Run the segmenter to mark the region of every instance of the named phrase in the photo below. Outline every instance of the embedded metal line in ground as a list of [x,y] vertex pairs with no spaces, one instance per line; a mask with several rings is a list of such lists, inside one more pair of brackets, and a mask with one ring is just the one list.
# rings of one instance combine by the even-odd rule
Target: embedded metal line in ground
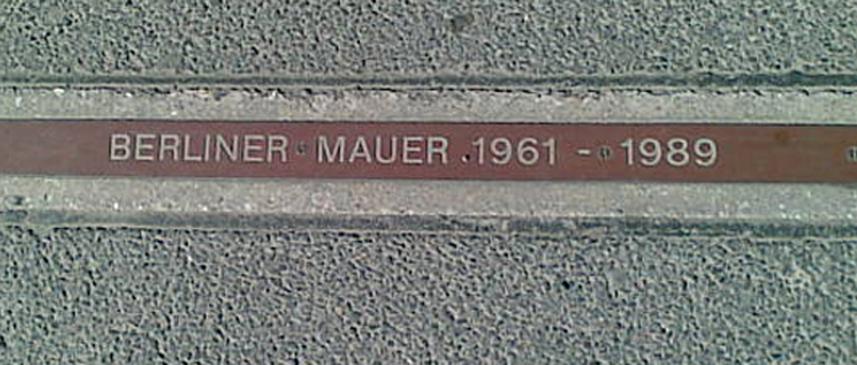
[[592,180],[686,182],[796,182],[857,183],[857,126],[651,123],[644,124],[431,122],[250,122],[122,120],[108,121],[21,120],[0,122],[0,175],[37,175],[243,178],[307,178],[565,181]]

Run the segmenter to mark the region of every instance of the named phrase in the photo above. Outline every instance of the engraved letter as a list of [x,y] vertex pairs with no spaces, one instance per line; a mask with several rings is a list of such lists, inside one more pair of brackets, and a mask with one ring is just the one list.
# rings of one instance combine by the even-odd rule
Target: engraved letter
[[130,156],[130,143],[131,139],[128,134],[111,134],[110,145],[110,161],[121,161],[128,160]]
[[192,146],[190,142],[191,138],[189,134],[184,134],[184,143],[183,148],[184,146],[183,160],[185,161],[202,162],[202,155],[197,155],[195,156],[191,155]]
[[206,133],[205,137],[203,151],[204,149],[203,161],[209,162],[210,158],[211,140],[211,135]]
[[273,161],[273,156],[274,152],[279,152],[281,157],[280,162],[287,162],[287,154],[286,149],[288,145],[288,140],[286,136],[280,135],[269,135],[267,143],[268,145],[267,162],[270,163]]
[[251,152],[258,152],[263,150],[263,146],[256,144],[251,144],[251,142],[264,142],[265,138],[263,135],[244,135],[243,157],[243,161],[250,162],[262,162],[265,160],[259,156],[251,156]]
[[167,151],[170,151],[175,161],[179,160],[179,151],[180,139],[178,135],[174,134],[162,134],[160,138],[159,154],[158,159],[162,161],[165,159]]
[[330,162],[334,162],[336,158],[340,163],[344,162],[344,157],[345,137],[338,136],[332,152],[331,150],[326,136],[319,136],[317,141],[318,145],[317,151],[318,155],[317,159],[319,163]]
[[435,136],[431,137],[428,137],[427,156],[427,163],[432,164],[433,160],[432,156],[436,154],[440,155],[441,160],[441,164],[446,165],[448,161],[447,156],[448,140],[444,137]]
[[153,134],[137,134],[135,137],[135,149],[134,160],[154,161],[154,154],[148,155],[143,155],[147,151],[154,151],[154,145],[150,142],[146,142],[146,140],[153,141],[157,136]]
[[361,158],[365,160],[366,162],[371,163],[371,158],[365,138],[362,136],[358,136],[349,158],[349,163],[353,163],[356,159]]
[[403,163],[408,164],[422,164],[423,160],[419,158],[415,158],[410,155],[413,153],[418,153],[422,151],[420,145],[412,145],[411,142],[422,142],[425,138],[418,136],[407,136],[403,138],[402,159]]
[[382,139],[380,136],[376,136],[375,141],[375,159],[378,163],[383,164],[390,164],[396,161],[397,147],[397,142],[398,138],[395,136],[390,136],[390,153],[388,157],[383,157],[383,148]]
[[227,145],[227,140],[221,135],[218,134],[216,137],[216,142],[215,161],[221,161],[221,153],[224,151],[229,161],[236,161],[238,158],[238,136],[233,134],[231,145]]

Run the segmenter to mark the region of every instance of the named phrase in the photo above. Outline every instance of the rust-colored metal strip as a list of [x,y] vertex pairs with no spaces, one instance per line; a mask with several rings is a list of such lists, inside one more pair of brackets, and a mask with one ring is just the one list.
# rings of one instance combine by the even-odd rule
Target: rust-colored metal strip
[[516,180],[632,180],[688,182],[857,182],[857,126],[718,124],[540,124],[536,123],[248,122],[153,121],[17,121],[0,121],[0,174],[29,175],[137,176],[160,177],[327,178],[455,179]]

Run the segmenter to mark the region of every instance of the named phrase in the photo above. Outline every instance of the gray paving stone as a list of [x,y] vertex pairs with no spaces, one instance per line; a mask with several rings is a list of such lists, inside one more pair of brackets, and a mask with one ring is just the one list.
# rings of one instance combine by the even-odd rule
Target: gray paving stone
[[719,235],[675,235],[656,230],[630,235],[603,226],[551,234],[321,230],[296,230],[257,232],[216,230],[92,228],[29,229],[9,226],[0,231],[0,290],[16,295],[0,295],[0,362],[53,364],[86,363],[366,363],[484,363],[681,364],[782,363],[847,364],[857,355],[855,303],[857,246],[853,240],[810,236],[775,239],[727,231]]
[[443,85],[475,84],[517,86],[535,83],[608,85],[627,84],[753,85],[782,84],[854,85],[857,66],[857,9],[849,0],[823,1],[802,0],[737,2],[733,1],[491,1],[347,2],[335,4],[318,1],[155,1],[12,1],[0,4],[0,75],[12,84],[44,80],[55,82],[167,82],[227,80],[234,76],[249,77],[244,83]]

